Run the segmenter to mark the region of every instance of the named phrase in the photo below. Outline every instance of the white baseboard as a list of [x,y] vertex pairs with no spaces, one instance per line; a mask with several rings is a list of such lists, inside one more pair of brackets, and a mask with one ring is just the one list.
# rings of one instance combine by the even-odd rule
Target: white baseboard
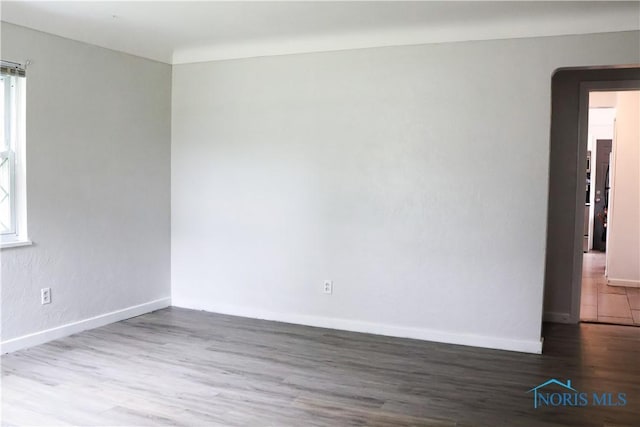
[[610,286],[625,287],[640,288],[640,280],[631,280],[617,279],[613,279],[609,278],[608,281],[608,285]]
[[0,354],[12,352],[44,343],[50,341],[61,338],[86,330],[95,328],[119,321],[134,317],[160,309],[171,306],[171,298],[167,297],[96,316],[56,327],[4,341],[0,343]]
[[554,312],[544,312],[543,317],[543,321],[547,322],[558,323],[563,323],[567,324],[574,323],[571,318],[570,313]]
[[317,327],[397,337],[417,339],[421,340],[486,348],[538,354],[542,354],[542,340],[523,340],[468,334],[442,331],[420,328],[383,324],[354,320],[297,314],[272,312],[246,307],[220,305],[215,303],[196,300],[189,300],[173,297],[172,302],[173,306],[230,315]]

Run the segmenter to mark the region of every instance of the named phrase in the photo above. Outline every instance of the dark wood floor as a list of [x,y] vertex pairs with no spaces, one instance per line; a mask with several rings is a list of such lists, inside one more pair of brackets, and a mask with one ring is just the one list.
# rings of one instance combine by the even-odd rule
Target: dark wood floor
[[[612,426],[640,426],[640,328],[610,325],[584,324],[578,326],[546,324],[543,356],[376,336],[232,317],[182,309],[169,308],[18,352],[2,356],[2,425],[119,425],[262,426]],[[526,391],[550,378],[569,379],[579,391],[625,392],[629,403],[623,407],[579,407],[533,408],[533,396]]]

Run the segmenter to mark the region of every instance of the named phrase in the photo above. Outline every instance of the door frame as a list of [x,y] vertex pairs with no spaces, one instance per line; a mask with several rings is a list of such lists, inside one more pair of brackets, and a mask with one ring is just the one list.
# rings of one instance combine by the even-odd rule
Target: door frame
[[[576,203],[574,237],[574,254],[573,263],[570,322],[575,323],[580,322],[580,307],[582,284],[582,278],[583,256],[582,243],[584,232],[584,185],[579,184],[584,181],[584,174],[586,170],[588,138],[589,93],[599,91],[623,91],[640,90],[640,80],[621,80],[617,81],[584,81],[580,83],[578,130],[578,153],[576,166],[578,173],[576,191]],[[612,153],[614,147],[612,142]]]

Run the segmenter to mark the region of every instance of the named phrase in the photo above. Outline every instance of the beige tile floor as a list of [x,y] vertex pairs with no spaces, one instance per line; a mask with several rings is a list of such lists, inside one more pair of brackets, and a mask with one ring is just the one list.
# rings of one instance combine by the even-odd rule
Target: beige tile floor
[[604,274],[606,253],[593,251],[585,254],[584,253],[582,279],[581,308],[580,316],[582,321],[640,326],[640,288],[617,287],[608,285]]

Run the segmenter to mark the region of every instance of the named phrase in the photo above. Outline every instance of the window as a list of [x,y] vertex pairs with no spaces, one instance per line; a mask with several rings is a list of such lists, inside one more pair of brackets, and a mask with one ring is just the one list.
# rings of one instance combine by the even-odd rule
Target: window
[[25,99],[26,77],[25,70],[19,64],[3,61],[0,65],[0,114],[3,118],[0,127],[0,235],[2,248],[25,245],[30,243],[27,237],[26,210],[26,180],[25,149]]

